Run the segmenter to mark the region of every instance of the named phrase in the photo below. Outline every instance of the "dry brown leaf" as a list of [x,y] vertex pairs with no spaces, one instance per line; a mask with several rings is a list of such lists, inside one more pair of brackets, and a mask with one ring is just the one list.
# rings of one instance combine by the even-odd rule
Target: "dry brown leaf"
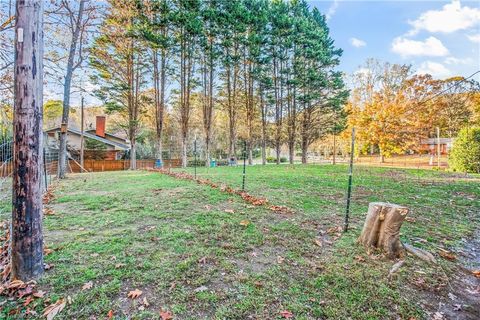
[[94,282],[90,281],[86,283],[82,286],[82,291],[91,289],[93,287],[93,283]]
[[136,289],[134,290],[129,292],[127,295],[128,298],[135,299],[139,297],[143,292],[140,290]]
[[247,226],[251,223],[250,222],[249,220],[241,220],[239,224],[246,227]]
[[170,311],[166,311],[166,309],[164,312],[163,308],[159,313],[160,316],[162,320],[172,320],[173,318],[173,316],[171,312]]
[[439,254],[440,256],[448,260],[452,261],[456,260],[456,257],[452,252],[441,250],[440,249]]
[[109,310],[109,312],[107,314],[108,319],[109,319],[113,318],[114,314],[114,311],[113,310]]
[[23,304],[24,307],[25,305],[25,307],[29,305],[33,300],[33,297],[32,296],[28,296]]
[[285,260],[286,259],[280,256],[277,256],[277,263],[281,264],[281,262],[282,264]]
[[366,261],[365,258],[359,255],[358,254],[355,258],[355,260],[359,261],[360,262],[365,262]]
[[288,318],[293,318],[293,313],[287,310],[283,310],[285,311],[281,311],[280,314],[283,318],[290,319]]
[[146,307],[150,306],[150,305],[147,300],[145,296],[143,299],[143,305]]
[[322,241],[319,239],[315,239],[314,242],[317,246],[322,247],[323,245]]
[[23,281],[19,280],[14,280],[9,283],[11,284],[8,284],[7,289],[17,289],[25,285],[25,283]]
[[232,214],[233,214],[236,212],[232,209],[225,209],[224,212]]
[[476,270],[472,271],[472,272],[475,277],[480,278],[480,270]]
[[44,310],[43,315],[47,317],[47,320],[50,320],[54,318],[57,314],[63,310],[66,304],[64,299],[59,299],[58,301],[50,305]]

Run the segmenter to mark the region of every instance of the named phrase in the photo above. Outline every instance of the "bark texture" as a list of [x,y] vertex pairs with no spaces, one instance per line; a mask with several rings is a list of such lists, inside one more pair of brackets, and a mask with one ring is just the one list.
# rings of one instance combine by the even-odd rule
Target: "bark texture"
[[400,229],[409,211],[408,208],[394,204],[381,202],[374,202],[369,204],[369,208],[361,235],[358,240],[362,244],[368,248],[375,248],[384,251],[390,259],[401,257],[405,251],[399,239]]
[[14,124],[14,156],[13,160],[12,235],[11,243],[12,255],[12,278],[25,281],[39,277],[43,272],[43,243],[42,220],[42,172],[43,156],[42,121],[43,73],[43,0],[30,0],[28,1],[17,1],[16,12],[15,71],[14,90],[15,101]]

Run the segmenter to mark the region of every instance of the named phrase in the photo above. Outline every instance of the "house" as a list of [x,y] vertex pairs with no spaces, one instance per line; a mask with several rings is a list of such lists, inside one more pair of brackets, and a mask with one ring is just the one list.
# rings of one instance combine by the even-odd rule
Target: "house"
[[[85,159],[93,159],[91,158],[106,160],[119,160],[130,149],[130,145],[129,141],[118,136],[106,132],[106,116],[96,116],[96,128],[88,130],[83,132],[84,140],[84,153]],[[80,130],[72,128],[67,128],[67,148],[72,156],[78,155],[81,147],[81,138],[82,134]],[[47,145],[52,149],[58,149],[61,127],[56,127],[46,131]],[[95,149],[89,148],[88,144],[96,146]]]
[[437,153],[437,149],[438,143],[440,146],[440,153],[444,155],[450,154],[449,153],[453,145],[453,140],[455,139],[449,138],[427,138],[429,139],[425,139],[421,140],[421,142],[420,149],[424,152],[431,154],[435,154]]

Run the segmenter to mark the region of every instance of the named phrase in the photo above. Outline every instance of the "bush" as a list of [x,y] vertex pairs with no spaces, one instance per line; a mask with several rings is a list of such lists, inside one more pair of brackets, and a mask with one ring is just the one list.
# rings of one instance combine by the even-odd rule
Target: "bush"
[[465,128],[460,131],[457,137],[454,141],[449,160],[449,164],[452,170],[461,172],[480,173],[480,127],[475,127],[473,128]]
[[[275,157],[270,156],[266,158],[267,163],[276,163],[276,157]],[[280,160],[281,163],[285,163],[289,160],[285,157],[281,157]]]
[[276,158],[271,156],[267,157],[266,158],[267,163],[274,163],[276,162]]
[[205,160],[199,159],[195,160],[188,160],[187,165],[189,167],[194,167],[195,165],[195,163],[197,167],[201,167],[205,166]]

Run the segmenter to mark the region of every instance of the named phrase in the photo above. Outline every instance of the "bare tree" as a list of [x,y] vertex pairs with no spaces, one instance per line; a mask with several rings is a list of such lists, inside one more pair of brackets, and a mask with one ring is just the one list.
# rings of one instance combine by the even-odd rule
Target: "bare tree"
[[[75,70],[81,66],[85,59],[84,55],[85,51],[83,46],[86,41],[88,29],[95,22],[95,12],[96,8],[86,0],[80,0],[77,7],[76,2],[65,0],[61,0],[53,3],[53,9],[49,14],[49,23],[59,25],[62,31],[68,31],[69,37],[69,49],[66,57],[67,61],[63,81],[63,96],[62,129],[60,133],[59,157],[58,166],[58,178],[65,178],[67,162],[67,132],[69,117],[72,80]],[[54,61],[54,64],[60,65],[59,61]]]
[[14,130],[13,187],[12,234],[12,279],[28,280],[40,276],[43,272],[43,243],[42,220],[42,193],[41,186],[43,154],[42,133],[43,70],[43,0],[16,1],[16,20],[14,97],[15,103]]

